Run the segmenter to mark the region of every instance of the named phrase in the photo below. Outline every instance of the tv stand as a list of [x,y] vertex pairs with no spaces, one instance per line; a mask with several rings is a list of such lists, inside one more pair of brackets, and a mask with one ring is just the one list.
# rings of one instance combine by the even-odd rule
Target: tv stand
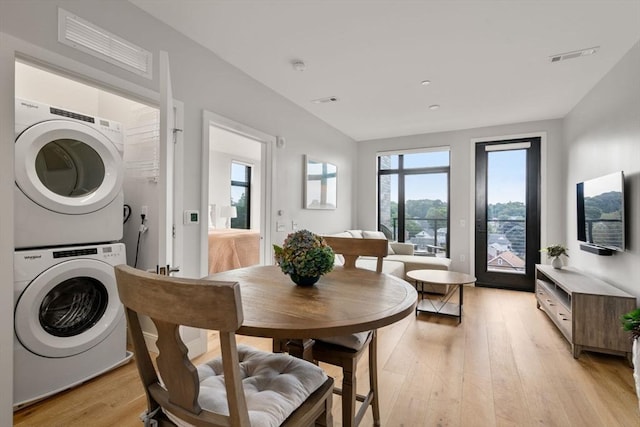
[[581,243],[580,245],[580,249],[584,251],[604,256],[609,256],[613,255],[613,250],[611,249],[596,245],[587,243]]
[[556,269],[549,265],[538,265],[536,267],[536,293],[537,307],[545,312],[571,345],[574,358],[578,358],[583,350],[626,356],[631,364],[631,341],[628,332],[623,331],[620,321],[620,316],[634,309],[637,305],[635,297],[601,280],[582,273],[570,267]]

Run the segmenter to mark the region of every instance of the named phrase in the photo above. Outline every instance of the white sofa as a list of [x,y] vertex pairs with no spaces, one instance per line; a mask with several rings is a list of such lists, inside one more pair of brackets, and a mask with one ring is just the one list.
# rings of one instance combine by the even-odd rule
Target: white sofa
[[[431,256],[422,256],[414,255],[414,247],[412,243],[389,242],[389,254],[384,258],[383,265],[383,272],[402,278],[412,283],[414,282],[406,277],[406,273],[413,270],[425,269],[444,270],[448,270],[451,264],[451,260],[447,258]],[[330,234],[334,237],[357,238],[382,239],[386,239],[385,235],[381,232],[377,231],[357,230],[348,230],[340,233]],[[375,258],[361,257],[356,263],[357,267],[373,270],[377,267]],[[425,291],[445,294],[448,290],[448,285],[430,285],[429,287],[425,287]],[[341,264],[340,258],[336,256],[336,263]]]

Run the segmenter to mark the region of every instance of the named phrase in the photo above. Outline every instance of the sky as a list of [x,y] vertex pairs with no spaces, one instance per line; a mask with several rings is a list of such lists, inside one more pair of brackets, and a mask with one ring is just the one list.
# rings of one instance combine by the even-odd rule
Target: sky
[[[526,150],[490,151],[489,157],[488,200],[489,204],[516,202],[525,202],[526,189]],[[409,176],[405,182],[405,192],[406,200],[419,200],[423,199],[440,200],[448,203],[447,194],[446,174],[436,174],[427,176],[421,175],[413,177]],[[397,200],[397,182],[394,178],[392,182],[392,200]]]
[[526,150],[517,150],[497,151],[489,152],[488,167],[488,204],[492,204],[514,202],[525,202],[526,194]]

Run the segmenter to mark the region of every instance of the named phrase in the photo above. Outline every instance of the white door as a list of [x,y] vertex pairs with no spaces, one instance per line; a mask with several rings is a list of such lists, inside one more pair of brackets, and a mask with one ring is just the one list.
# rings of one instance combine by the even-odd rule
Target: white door
[[[182,113],[183,109],[181,104],[174,101],[171,86],[169,60],[167,52],[161,51],[159,59],[160,71],[160,163],[159,190],[159,238],[158,269],[165,274],[181,275],[180,269],[182,258],[182,225],[180,221],[182,206]],[[207,351],[207,332],[201,329],[181,327],[180,334],[189,350],[189,357],[192,359]]]
[[169,275],[170,270],[175,268],[173,256],[174,205],[173,199],[174,193],[174,156],[175,144],[174,140],[175,118],[176,118],[172,92],[169,64],[168,52],[161,51],[159,59],[160,69],[160,165],[159,188],[159,241],[158,264],[159,271]]

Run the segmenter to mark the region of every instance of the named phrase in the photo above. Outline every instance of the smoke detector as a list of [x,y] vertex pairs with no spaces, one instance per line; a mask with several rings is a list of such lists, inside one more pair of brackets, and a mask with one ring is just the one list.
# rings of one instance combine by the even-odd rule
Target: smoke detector
[[303,72],[306,68],[306,64],[301,60],[295,60],[291,62],[293,67],[295,71]]
[[584,56],[588,56],[596,53],[599,48],[599,46],[589,48],[560,54],[550,56],[548,60],[553,63]]

